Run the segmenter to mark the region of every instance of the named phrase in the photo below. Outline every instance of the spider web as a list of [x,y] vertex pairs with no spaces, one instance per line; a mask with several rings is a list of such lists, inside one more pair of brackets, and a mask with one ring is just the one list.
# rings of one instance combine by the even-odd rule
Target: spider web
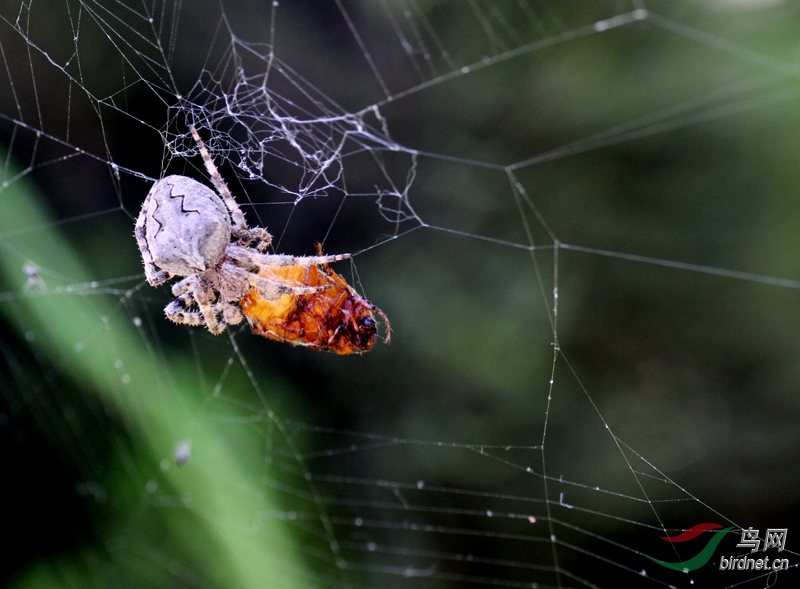
[[[790,584],[799,559],[790,533],[784,551],[737,548],[741,529],[795,529],[798,440],[797,170],[797,8],[785,1],[627,2],[454,1],[143,3],[9,0],[0,5],[0,127],[4,164],[0,197],[0,357],[0,412],[9,536],[18,540],[4,557],[3,582],[11,586],[452,587],[774,586]],[[217,336],[164,319],[170,289],[147,286],[131,229],[150,184],[172,172],[209,182],[188,126],[195,125],[251,225],[270,229],[278,253],[354,253],[335,269],[392,319],[393,341],[360,357],[339,357],[266,341],[241,327]],[[683,573],[654,563],[689,561],[712,536],[670,544],[661,540],[707,521],[732,529],[703,567]],[[786,558],[789,571],[720,570],[722,557]]]

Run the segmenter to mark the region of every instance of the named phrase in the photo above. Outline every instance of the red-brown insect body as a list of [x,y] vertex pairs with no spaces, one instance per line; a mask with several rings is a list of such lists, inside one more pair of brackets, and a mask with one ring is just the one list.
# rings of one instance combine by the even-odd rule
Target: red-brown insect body
[[241,310],[250,323],[254,332],[269,338],[318,350],[329,350],[341,355],[370,351],[377,338],[378,326],[374,315],[379,315],[385,321],[387,331],[386,342],[389,341],[389,322],[384,313],[355,292],[344,279],[325,265],[315,266],[264,267],[258,272],[260,276],[273,282],[306,286],[325,286],[323,290],[310,294],[297,295],[288,293],[276,301],[266,301],[254,287],[240,301]]

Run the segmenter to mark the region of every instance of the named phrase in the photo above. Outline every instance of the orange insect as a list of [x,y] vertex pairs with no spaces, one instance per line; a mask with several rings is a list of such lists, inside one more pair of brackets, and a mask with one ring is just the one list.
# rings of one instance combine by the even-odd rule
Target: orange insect
[[385,344],[390,342],[390,323],[385,314],[371,303],[356,293],[342,277],[329,268],[327,264],[316,266],[262,266],[257,274],[273,283],[325,288],[310,294],[287,294],[274,301],[268,301],[260,295],[255,287],[251,288],[238,304],[252,327],[253,332],[275,340],[308,347],[312,349],[332,351],[340,355],[370,351],[378,336],[378,326],[374,315],[381,316],[386,326]]

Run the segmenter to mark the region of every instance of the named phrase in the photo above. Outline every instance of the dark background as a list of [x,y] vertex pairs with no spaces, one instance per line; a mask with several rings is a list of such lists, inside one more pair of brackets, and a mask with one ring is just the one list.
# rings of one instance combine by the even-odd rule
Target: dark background
[[[277,344],[238,332],[236,354],[229,338],[170,324],[160,315],[170,292],[142,286],[140,255],[130,234],[149,184],[168,172],[206,178],[198,162],[168,155],[162,137],[186,132],[179,94],[201,103],[197,83],[210,73],[230,81],[231,33],[266,54],[272,6],[240,1],[212,2],[133,6],[47,1],[27,10],[8,0],[0,6],[4,70],[0,84],[0,144],[40,192],[53,220],[44,231],[61,233],[96,281],[127,279],[135,294],[101,291],[125,316],[146,318],[143,340],[156,373],[203,375],[184,401],[200,422],[219,408],[211,390],[223,379],[229,394],[219,412],[264,417],[273,408],[308,461],[300,467],[294,448],[266,424],[235,426],[262,443],[251,454],[281,511],[311,512],[300,475],[312,472],[351,569],[342,581],[318,519],[292,527],[293,544],[314,582],[376,586],[459,586],[466,581],[581,586],[576,576],[609,587],[645,568],[660,581],[688,587],[688,576],[652,568],[642,553],[677,561],[658,536],[705,521],[761,529],[795,527],[800,439],[798,416],[799,285],[663,265],[661,260],[799,281],[798,50],[800,15],[793,3],[651,3],[652,18],[597,34],[582,28],[631,9],[626,3],[418,3],[447,54],[422,30],[431,59],[402,51],[398,30],[378,3],[342,3],[391,95],[431,79],[436,83],[380,107],[395,143],[420,152],[409,200],[417,216],[397,228],[380,215],[374,199],[382,179],[370,157],[346,158],[347,194],[338,188],[296,204],[272,185],[243,180],[232,156],[220,167],[251,220],[280,235],[280,251],[307,254],[323,239],[327,252],[356,251],[356,278],[348,265],[336,268],[392,319],[392,342],[362,357],[341,358]],[[35,568],[51,562],[98,586],[233,586],[192,548],[214,536],[214,517],[199,508],[171,515],[141,495],[160,459],[144,442],[151,434],[88,382],[68,373],[65,353],[27,338],[13,317],[23,316],[29,293],[7,277],[0,285],[0,432],[6,529],[14,545],[1,556],[2,582],[42,586]],[[355,112],[387,97],[336,2],[285,2],[277,8],[275,54],[336,105],[330,112]],[[297,182],[292,150],[278,144],[269,183]],[[386,152],[381,163],[388,176],[404,179],[412,161],[408,154]],[[643,262],[561,248],[554,263],[553,237],[565,244],[644,256]],[[552,293],[556,268],[559,292],[557,341],[563,354],[553,364]],[[289,76],[274,75],[268,87],[278,96],[302,97]],[[530,542],[527,514],[547,522],[542,470],[547,470],[551,528],[537,527]],[[729,586],[735,579],[707,569],[692,577],[708,586]],[[542,158],[512,170],[527,194],[517,196],[502,166]],[[266,60],[240,53],[249,76],[266,72]],[[59,323],[61,294],[49,287],[50,321]],[[558,534],[560,579],[554,573],[549,533]],[[58,282],[61,268],[46,259],[33,259]],[[15,234],[3,226],[0,241],[15,255]],[[512,58],[503,53],[539,41],[543,45]],[[438,78],[473,63],[485,65],[465,75]],[[229,356],[238,359],[230,380],[223,376]],[[717,552],[738,553],[729,537]],[[356,518],[377,524],[362,532]],[[411,525],[437,526],[421,535]],[[138,508],[142,518],[119,522]],[[240,351],[254,377],[241,370]]]

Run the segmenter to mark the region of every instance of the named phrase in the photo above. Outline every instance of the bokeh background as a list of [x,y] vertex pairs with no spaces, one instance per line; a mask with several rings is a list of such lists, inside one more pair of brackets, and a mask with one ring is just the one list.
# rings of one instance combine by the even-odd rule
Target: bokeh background
[[[800,13],[794,2],[384,2],[240,1],[137,4],[51,0],[31,4],[1,0],[0,146],[4,162],[0,204],[0,462],[7,547],[0,556],[0,584],[17,587],[72,586],[356,586],[443,587],[471,585],[612,586],[647,568],[651,584],[729,586],[734,578],[699,570],[693,577],[656,569],[642,556],[662,550],[657,536],[704,521],[762,529],[795,527],[800,450],[798,371],[800,364],[800,165]],[[201,105],[204,74],[231,81],[237,63],[256,76],[269,71],[269,43],[287,72],[266,82],[271,92],[290,97],[303,94],[290,83],[302,78],[328,99],[330,112],[353,113],[377,102],[394,144],[420,154],[381,152],[381,170],[400,182],[416,171],[407,199],[415,214],[398,226],[387,221],[376,202],[375,148],[345,162],[346,192],[295,201],[265,183],[247,181],[232,155],[214,154],[251,222],[280,229],[280,251],[307,254],[322,240],[328,252],[356,251],[355,264],[336,268],[392,319],[392,342],[363,356],[343,358],[261,340],[241,329],[230,338],[170,324],[161,315],[170,291],[147,287],[131,231],[151,181],[171,172],[206,178],[198,160],[181,159],[164,147],[186,123],[178,93]],[[191,439],[192,460],[178,469],[173,447]],[[275,164],[272,182],[291,184],[298,171]],[[594,24],[618,15],[631,21],[604,32]],[[558,285],[557,330],[553,330],[553,288]],[[22,272],[30,261],[44,286]],[[556,566],[550,533],[558,533]]]

